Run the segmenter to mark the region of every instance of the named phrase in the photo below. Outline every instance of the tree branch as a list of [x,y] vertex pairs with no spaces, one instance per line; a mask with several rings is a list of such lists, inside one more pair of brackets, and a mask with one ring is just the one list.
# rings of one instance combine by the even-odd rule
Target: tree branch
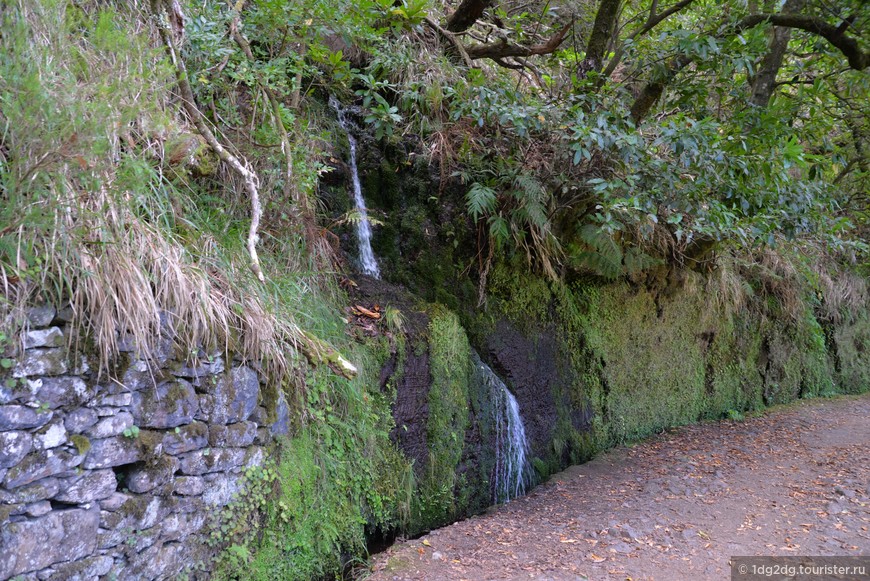
[[[632,40],[641,35],[646,34],[667,18],[692,4],[696,0],[682,0],[661,13],[655,13],[656,3],[654,2],[651,8],[649,18],[643,26],[629,35],[625,40]],[[622,43],[616,51],[603,72],[602,77],[606,79],[613,73],[621,60],[624,53],[624,43]]]
[[[794,14],[755,14],[743,18],[730,29],[730,34],[736,34],[764,23],[768,22],[776,26],[800,29],[823,37],[833,46],[841,51],[847,58],[851,68],[861,71],[870,66],[870,53],[863,52],[855,39],[844,35],[847,25],[836,27],[819,18]],[[631,108],[631,116],[636,125],[643,119],[663,93],[664,89],[680,70],[692,62],[692,58],[685,54],[672,60],[662,78],[652,81],[645,86]],[[847,19],[844,24],[851,22]]]
[[181,93],[183,107],[202,136],[221,159],[241,176],[251,199],[252,215],[247,242],[248,251],[251,259],[251,269],[260,281],[265,281],[256,249],[258,238],[257,231],[262,214],[262,209],[259,197],[259,180],[256,174],[244,163],[224,147],[211,130],[201,112],[197,109],[193,92],[189,82],[185,63],[177,53],[169,26],[169,17],[165,8],[160,0],[154,0],[159,21],[158,26],[161,37],[170,55]]
[[737,25],[737,32],[768,22],[775,26],[800,29],[820,36],[826,40],[846,57],[851,68],[855,70],[862,71],[870,66],[870,53],[862,51],[858,44],[857,40],[844,34],[851,21],[847,19],[841,26],[837,27],[829,24],[820,18],[796,14],[755,14],[743,18]]
[[573,19],[545,42],[537,45],[527,46],[510,43],[504,38],[495,43],[474,45],[465,48],[468,56],[473,60],[484,58],[496,60],[512,57],[524,57],[554,53],[564,41],[574,22]]
[[[314,217],[309,208],[306,195],[295,186],[295,182],[292,145],[286,128],[282,120],[280,104],[274,90],[257,74],[257,81],[269,102],[276,131],[281,139],[281,149],[285,159],[283,193],[286,199],[293,200],[295,217],[301,219],[304,228],[305,240],[310,253],[312,252],[315,237],[314,228]],[[230,34],[250,62],[255,65],[256,61],[249,42],[239,30],[239,14],[237,10],[235,17],[230,22]],[[240,1],[237,9],[242,9]]]
[[632,105],[630,112],[631,117],[636,126],[648,113],[659,99],[664,91],[666,87],[679,71],[692,62],[691,58],[685,55],[682,55],[672,60],[668,65],[665,74],[660,78],[645,85]]
[[465,63],[469,68],[473,68],[473,63],[464,46],[457,39],[454,34],[443,28],[433,19],[431,17],[427,16],[424,20],[430,27],[453,44]]
[[588,72],[600,70],[601,64],[612,36],[619,14],[620,0],[600,0],[590,37],[586,46],[585,57],[579,67],[578,76],[585,77]]

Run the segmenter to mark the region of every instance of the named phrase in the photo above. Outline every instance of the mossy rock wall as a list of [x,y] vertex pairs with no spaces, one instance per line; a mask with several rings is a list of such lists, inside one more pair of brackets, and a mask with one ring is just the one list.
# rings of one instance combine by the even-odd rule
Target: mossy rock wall
[[[739,417],[742,413],[801,398],[865,391],[870,388],[869,371],[870,326],[866,315],[844,320],[832,330],[833,341],[826,341],[825,330],[809,307],[797,317],[784,315],[780,309],[720,311],[704,296],[704,280],[697,274],[668,285],[651,285],[627,281],[555,283],[520,273],[522,269],[501,264],[492,272],[488,313],[469,315],[470,335],[488,346],[526,341],[525,356],[496,357],[493,364],[516,393],[521,409],[545,414],[550,420],[550,433],[531,431],[538,472],[543,476],[568,464],[586,459],[600,449],[646,436],[664,429],[705,419]],[[542,356],[541,345],[552,339],[558,343],[549,356]]]
[[836,326],[833,334],[834,338],[836,377],[838,386],[846,393],[861,393],[870,389],[870,314],[865,313],[853,318],[847,318]]

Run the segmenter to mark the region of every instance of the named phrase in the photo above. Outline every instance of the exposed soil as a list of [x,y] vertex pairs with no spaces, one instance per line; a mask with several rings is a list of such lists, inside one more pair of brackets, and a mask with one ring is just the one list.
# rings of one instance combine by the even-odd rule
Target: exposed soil
[[870,555],[870,395],[802,402],[739,422],[709,423],[672,430],[631,447],[612,450],[588,463],[556,475],[527,496],[411,541],[400,542],[372,558],[370,580],[495,580],[524,579],[573,580],[722,580],[730,578],[729,557],[740,555]]

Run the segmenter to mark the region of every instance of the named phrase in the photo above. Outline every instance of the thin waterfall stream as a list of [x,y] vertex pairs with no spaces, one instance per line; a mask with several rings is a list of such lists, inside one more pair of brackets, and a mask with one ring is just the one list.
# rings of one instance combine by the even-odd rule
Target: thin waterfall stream
[[495,372],[474,353],[473,362],[484,384],[489,387],[491,396],[496,451],[492,482],[493,486],[493,503],[503,503],[523,495],[532,481],[532,468],[529,461],[530,449],[518,403],[515,397]]
[[356,162],[357,142],[352,131],[352,125],[347,119],[345,110],[334,96],[330,96],[329,104],[336,112],[339,124],[346,133],[349,144],[349,164],[351,172],[354,202],[359,215],[356,221],[356,227],[360,265],[364,274],[380,279],[380,270],[371,245],[372,229],[364,199]]

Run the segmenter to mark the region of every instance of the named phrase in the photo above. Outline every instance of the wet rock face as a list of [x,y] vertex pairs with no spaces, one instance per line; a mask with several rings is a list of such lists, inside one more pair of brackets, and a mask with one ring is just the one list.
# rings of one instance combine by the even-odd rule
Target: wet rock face
[[398,354],[394,352],[381,371],[379,381],[381,389],[386,389],[387,382],[393,382],[396,392],[396,399],[393,409],[395,427],[391,433],[391,438],[408,459],[413,461],[419,477],[429,462],[427,435],[429,389],[432,383],[427,339],[429,316],[418,307],[418,300],[405,289],[385,281],[361,276],[356,278],[357,287],[352,291],[352,299],[357,303],[370,306],[376,304],[397,309],[402,313],[406,343],[405,357],[399,375]]
[[428,405],[428,397],[431,381],[428,352],[424,351],[418,355],[412,352],[407,354],[402,375],[398,382],[396,402],[393,411],[396,426],[390,435],[409,460],[413,460],[416,471],[424,470],[428,462],[429,454],[427,441]]
[[562,385],[565,380],[558,357],[558,349],[554,333],[540,332],[531,337],[525,335],[514,325],[501,319],[497,324],[495,332],[486,337],[485,352],[482,356],[505,382],[517,399],[528,437],[535,455],[542,456],[552,440],[554,428],[553,418],[557,417],[557,403],[553,395],[555,386]]
[[[113,382],[99,378],[84,363],[75,363],[67,351],[68,321],[51,306],[31,310],[21,353],[10,371],[0,373],[0,577],[48,580],[139,579],[174,578],[208,554],[203,548],[208,520],[243,491],[239,480],[245,467],[261,464],[269,452],[273,434],[287,432],[290,414],[286,402],[262,402],[258,372],[244,365],[233,366],[219,356],[195,361],[174,360],[170,345],[162,347],[157,362],[148,363],[130,356],[126,367]],[[278,414],[267,414],[261,405],[274,406]]]

